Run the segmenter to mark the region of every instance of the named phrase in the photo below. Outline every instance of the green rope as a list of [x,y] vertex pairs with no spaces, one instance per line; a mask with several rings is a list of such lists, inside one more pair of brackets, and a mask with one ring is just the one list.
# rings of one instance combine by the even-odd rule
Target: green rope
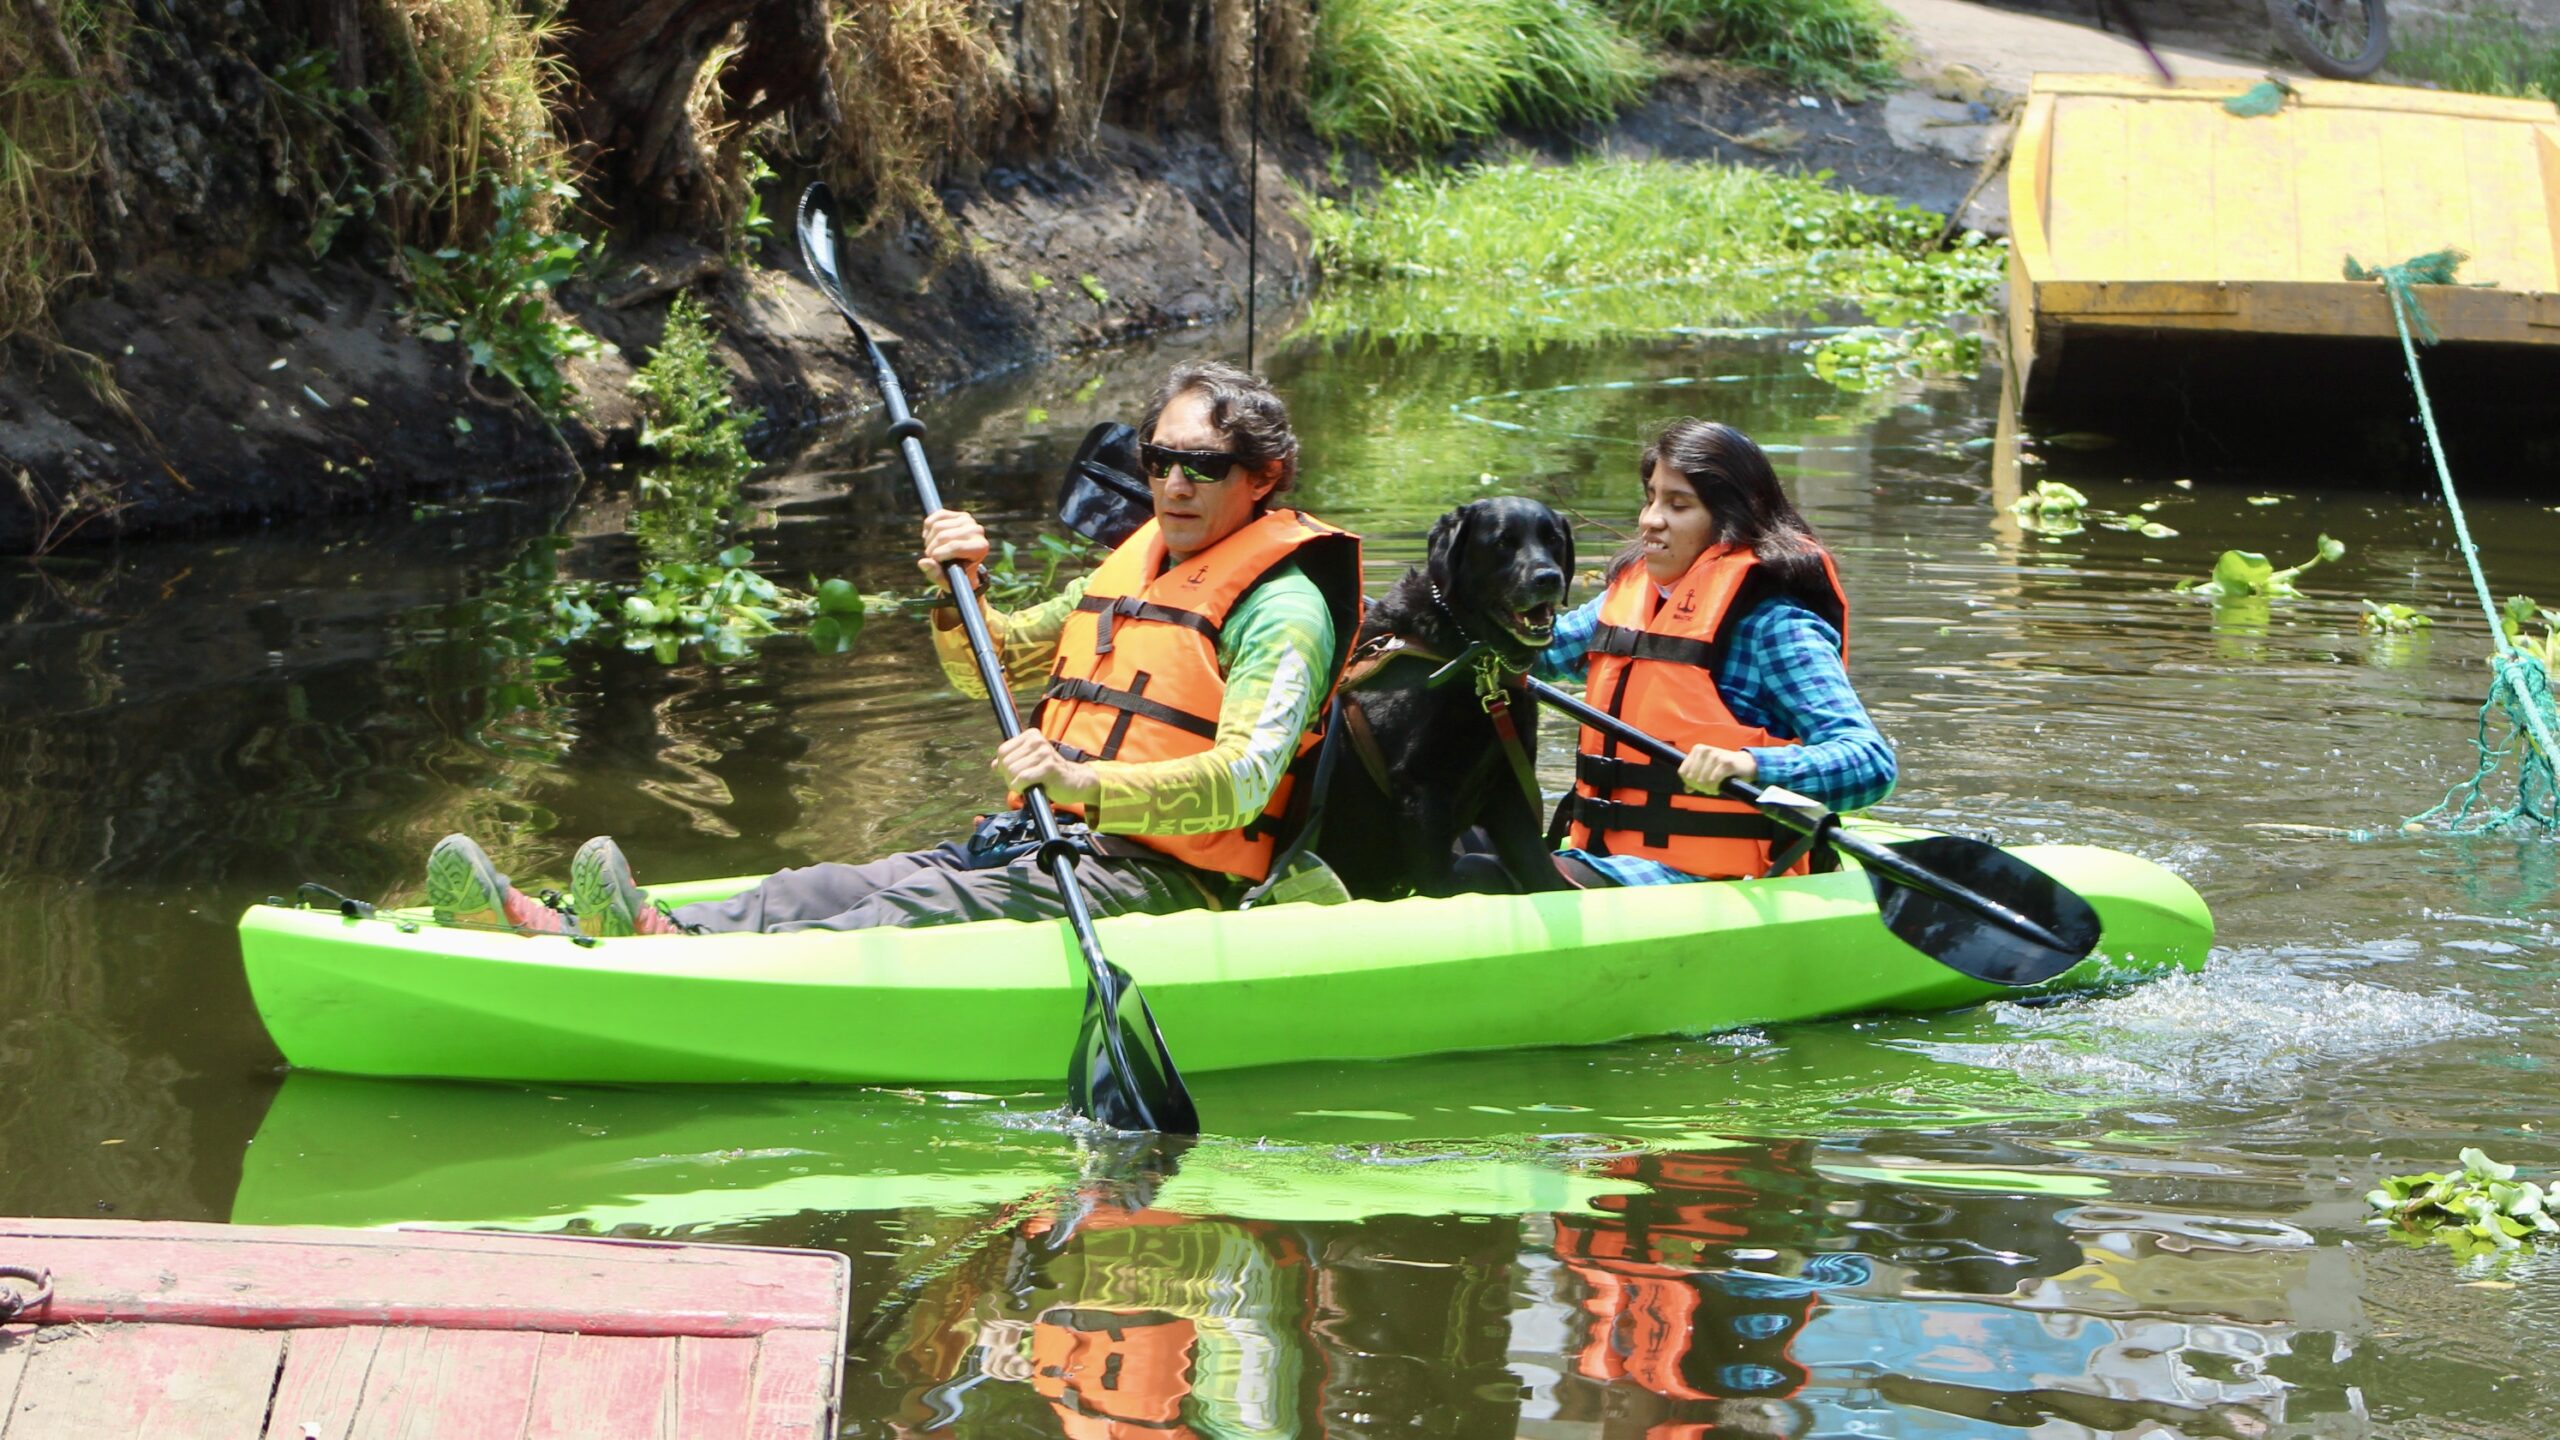
[[[2388,295],[2430,453],[2478,601],[2496,647],[2491,659],[2492,681],[2474,736],[2480,761],[2471,777],[2451,788],[2441,802],[2404,823],[2412,827],[2450,813],[2449,827],[2468,834],[2501,828],[2519,819],[2530,819],[2548,828],[2560,822],[2560,774],[2555,774],[2555,758],[2560,758],[2560,716],[2545,667],[2512,643],[2494,603],[2446,461],[2429,394],[2422,377],[2412,327],[2430,345],[2440,340],[2412,288],[2418,284],[2450,285],[2466,254],[2450,248],[2370,271],[2348,256],[2343,269],[2348,280],[2379,280]],[[2515,804],[2474,819],[2471,813],[2490,777],[2496,774],[2519,738],[2530,740],[2518,753],[2520,776]],[[2507,721],[2506,736],[2492,739],[2492,717],[2502,711]]]

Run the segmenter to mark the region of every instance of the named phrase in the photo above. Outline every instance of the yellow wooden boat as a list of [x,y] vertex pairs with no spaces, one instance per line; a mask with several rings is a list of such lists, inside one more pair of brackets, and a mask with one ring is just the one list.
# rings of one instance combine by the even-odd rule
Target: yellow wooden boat
[[[2466,380],[2514,395],[2518,366],[2560,360],[2560,109],[2550,103],[2344,82],[2298,81],[2280,111],[2248,119],[2225,108],[2250,82],[2218,78],[2163,85],[2136,76],[2040,75],[2033,79],[2009,165],[2012,228],[2010,370],[2029,414],[2084,411],[2137,393],[2175,389],[2184,404],[2244,401],[2278,378],[2405,382],[2389,301],[2378,284],[2345,278],[2346,259],[2371,268],[2454,247],[2467,253],[2461,284],[2418,288],[2446,348],[2430,354],[2429,381],[2441,403]],[[2452,385],[2437,385],[2434,355],[2458,372]]]

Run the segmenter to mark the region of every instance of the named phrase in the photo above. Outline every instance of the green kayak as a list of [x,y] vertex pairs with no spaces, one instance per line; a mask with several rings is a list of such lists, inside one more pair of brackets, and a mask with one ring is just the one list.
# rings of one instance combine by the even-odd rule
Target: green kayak
[[[1065,922],[985,922],[923,929],[628,938],[586,942],[436,926],[420,912],[341,913],[256,905],[240,921],[246,973],[261,1017],[289,1063],[302,1068],[381,1076],[656,1083],[1056,1081],[1085,998],[1084,966]],[[1116,917],[1097,926],[1106,952],[1138,978],[1183,1071],[1197,1073],[1324,1059],[1373,1059],[1704,1033],[1862,1011],[1950,1009],[2000,993],[1915,952],[1881,927],[1867,881],[1852,868],[1831,874],[1729,883]],[[2054,985],[2203,965],[2213,929],[2192,887],[2149,860],[2087,846],[2030,846],[2012,852],[2083,895],[2103,922],[2099,951]],[[657,887],[656,896],[679,904],[735,892],[747,879]],[[1927,832],[1860,825],[1881,841]]]

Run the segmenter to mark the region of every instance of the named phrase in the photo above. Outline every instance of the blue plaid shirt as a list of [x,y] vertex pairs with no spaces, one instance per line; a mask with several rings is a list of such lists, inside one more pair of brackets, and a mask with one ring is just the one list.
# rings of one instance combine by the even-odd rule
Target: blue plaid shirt
[[[1841,636],[1827,621],[1792,599],[1781,597],[1762,602],[1742,618],[1715,681],[1719,695],[1737,721],[1799,744],[1749,748],[1758,768],[1758,784],[1784,787],[1845,812],[1871,805],[1888,796],[1898,776],[1895,751],[1874,725],[1848,681],[1840,656]],[[1558,619],[1554,638],[1541,654],[1535,669],[1543,679],[1580,679],[1587,673],[1587,652],[1600,621],[1601,597]],[[1624,885],[1682,883],[1700,878],[1646,858],[1567,851]]]

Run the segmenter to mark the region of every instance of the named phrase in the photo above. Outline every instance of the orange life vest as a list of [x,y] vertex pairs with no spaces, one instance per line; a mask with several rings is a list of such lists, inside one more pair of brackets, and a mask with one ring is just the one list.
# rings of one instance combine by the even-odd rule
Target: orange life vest
[[1196,1331],[1192,1321],[1158,1311],[1137,1312],[1063,1306],[1040,1315],[1033,1332],[1033,1382],[1035,1391],[1051,1402],[1070,1440],[1122,1440],[1142,1436],[1157,1440],[1192,1436],[1191,1428],[1180,1424],[1183,1401],[1191,1392],[1191,1370]]
[[[1591,702],[1683,752],[1701,743],[1731,750],[1794,744],[1736,720],[1717,690],[1715,677],[1734,628],[1760,601],[1778,593],[1749,548],[1711,546],[1664,595],[1641,564],[1627,566],[1605,593],[1589,654],[1587,695]],[[1621,753],[1618,742],[1589,727],[1582,729],[1574,795],[1568,800],[1572,845],[1591,853],[1640,856],[1707,879],[1757,876],[1767,871],[1779,829],[1747,803],[1688,791],[1672,766]],[[1814,593],[1794,595],[1846,636],[1847,601],[1829,553],[1821,552],[1825,586]],[[1788,873],[1807,873],[1810,858],[1799,859]]]
[[[1626,1380],[1669,1400],[1701,1400],[1745,1394],[1792,1393],[1803,1384],[1803,1369],[1787,1351],[1819,1299],[1810,1287],[1761,1295],[1717,1281],[1725,1263],[1718,1251],[1751,1239],[1750,1217],[1771,1202],[1745,1175],[1740,1153],[1674,1153],[1631,1157],[1605,1164],[1600,1174],[1644,1183],[1644,1192],[1598,1198],[1595,1213],[1556,1215],[1552,1252],[1582,1283],[1583,1344],[1574,1357],[1579,1374],[1604,1383]],[[1645,1432],[1647,1440],[1691,1435],[1688,1426],[1667,1422]],[[1767,1376],[1775,1385],[1742,1384]]]
[[[1226,687],[1216,651],[1221,628],[1246,593],[1280,566],[1294,563],[1317,585],[1333,615],[1336,647],[1319,681],[1320,702],[1337,684],[1359,623],[1359,537],[1288,509],[1272,509],[1178,566],[1169,568],[1156,521],[1150,520],[1112,552],[1090,578],[1077,611],[1065,624],[1036,725],[1070,760],[1163,761],[1206,752],[1214,744]],[[1277,817],[1287,816],[1295,775],[1285,775],[1259,818],[1240,829],[1205,833],[1118,836],[1188,865],[1253,881],[1266,877],[1276,848]],[[1300,741],[1299,758],[1311,753],[1318,735],[1313,728]]]

